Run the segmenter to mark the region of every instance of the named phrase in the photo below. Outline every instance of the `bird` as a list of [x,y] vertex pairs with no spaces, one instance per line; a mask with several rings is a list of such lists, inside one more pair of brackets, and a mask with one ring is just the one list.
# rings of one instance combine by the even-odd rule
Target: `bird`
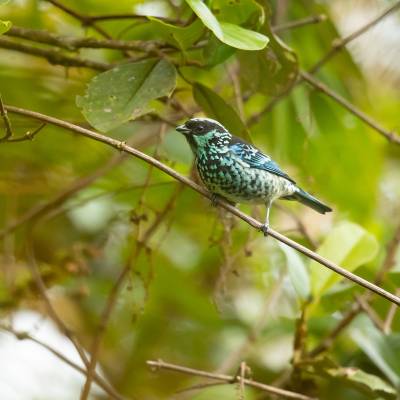
[[295,200],[322,214],[333,211],[332,209],[298,186],[295,181],[280,168],[278,164],[256,147],[229,132],[222,124],[215,120],[208,118],[191,118],[181,125],[176,127],[176,130],[184,135],[195,157],[195,164],[201,180],[210,192],[213,205],[220,196],[232,204],[241,203],[266,204],[266,217],[261,229],[265,236],[268,236],[270,210],[272,203],[277,199]]

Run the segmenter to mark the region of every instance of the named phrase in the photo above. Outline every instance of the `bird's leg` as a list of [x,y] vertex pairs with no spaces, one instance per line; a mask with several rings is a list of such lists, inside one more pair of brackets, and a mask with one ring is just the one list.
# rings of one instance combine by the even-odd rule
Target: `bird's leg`
[[220,197],[219,195],[215,193],[211,193],[211,203],[212,207],[217,207],[218,205],[218,201]]
[[265,237],[268,236],[269,224],[269,218],[270,210],[272,202],[273,201],[269,200],[266,205],[267,206],[266,217],[264,224],[262,225],[261,230],[264,234]]

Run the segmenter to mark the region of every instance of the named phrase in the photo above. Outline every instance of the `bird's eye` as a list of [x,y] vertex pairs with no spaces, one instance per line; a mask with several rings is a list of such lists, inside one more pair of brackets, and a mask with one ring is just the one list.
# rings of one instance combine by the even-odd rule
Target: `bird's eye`
[[196,128],[196,132],[200,133],[203,132],[204,132],[205,128],[205,126],[203,125],[198,125]]

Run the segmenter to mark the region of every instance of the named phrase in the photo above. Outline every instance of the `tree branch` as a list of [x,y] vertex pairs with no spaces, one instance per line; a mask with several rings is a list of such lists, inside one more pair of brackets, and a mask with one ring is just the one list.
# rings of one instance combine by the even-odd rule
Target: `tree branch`
[[133,50],[141,52],[150,53],[158,46],[162,44],[158,42],[152,41],[128,40],[130,41],[111,39],[97,39],[93,37],[77,37],[57,35],[51,32],[44,30],[34,29],[16,26],[12,26],[5,34],[6,35],[20,38],[39,43],[60,47],[67,50],[72,51],[82,48],[90,48],[99,49],[103,48],[119,50]]
[[[62,120],[33,111],[11,106],[4,106],[8,111],[46,122],[83,135],[94,140],[99,141],[136,157],[152,165],[177,180],[190,187],[205,197],[211,200],[211,195],[206,189],[201,186],[196,184],[186,177],[183,176],[171,168],[157,160],[120,141]],[[302,245],[269,228],[267,233],[276,239],[344,277],[390,301],[400,306],[400,298],[363,278],[347,270],[328,260]],[[254,228],[261,230],[264,226],[261,222],[242,212],[230,204],[224,201],[218,200],[218,204],[222,207],[241,219]]]
[[0,138],[0,142],[7,141],[11,136],[12,138],[12,130],[10,121],[7,114],[7,110],[4,107],[4,106],[1,95],[0,93],[0,116],[3,120],[5,128],[5,132],[4,136]]
[[65,12],[65,13],[78,20],[82,23],[83,26],[89,26],[96,31],[101,35],[106,38],[111,39],[111,36],[102,28],[96,25],[91,19],[91,18],[84,15],[68,7],[61,3],[57,0],[45,0],[50,3],[54,6]]
[[276,25],[272,27],[272,33],[276,33],[297,28],[319,23],[327,20],[327,18],[325,14],[319,14],[321,15],[316,15],[292,21],[287,22],[282,24]]
[[107,303],[103,310],[97,332],[92,344],[91,351],[91,356],[89,364],[87,368],[87,378],[81,394],[81,400],[86,400],[88,397],[90,392],[90,388],[94,375],[100,348],[101,343],[105,333],[109,321],[117,301],[118,295],[135,260],[137,260],[141,252],[146,245],[148,241],[166,216],[171,210],[179,194],[181,193],[183,186],[179,185],[166,204],[163,210],[153,223],[147,230],[143,236],[142,240],[138,241],[137,246],[128,259],[124,267],[121,271],[108,297]]
[[[359,301],[355,301],[350,310],[345,313],[342,318],[337,324],[324,338],[319,345],[318,345],[308,353],[308,356],[314,357],[327,350],[331,347],[335,340],[354,319],[359,313],[363,311],[362,305]],[[399,245],[400,245],[400,224],[396,230],[393,237],[387,245],[387,249],[386,256],[381,267],[374,280],[377,285],[381,284],[386,274],[395,264],[395,255]],[[366,292],[363,297],[364,303],[369,301],[371,296],[371,292]],[[399,289],[395,294],[400,295]],[[397,307],[393,304],[395,310]],[[383,328],[385,331],[385,326],[385,322]]]
[[[3,325],[0,325],[0,329],[5,331],[15,336],[19,340],[29,340],[37,344],[45,349],[49,351],[58,358],[65,363],[82,374],[86,376],[86,372],[84,368],[81,367],[77,364],[72,361],[57,350],[46,343],[30,335],[29,333],[15,330],[11,327]],[[112,398],[116,400],[124,400],[124,397],[120,396],[96,371],[94,377],[94,381]]]
[[[338,39],[333,43],[333,47],[318,61],[308,70],[308,74],[312,74],[318,70],[336,54],[347,44],[369,30],[373,26],[395,11],[400,7],[400,1],[398,1],[362,27],[346,37],[342,39]],[[300,75],[296,81],[283,93],[274,98],[259,112],[251,117],[248,122],[248,125],[252,125],[258,122],[263,115],[271,111],[279,101],[289,95],[294,88],[305,80],[303,76]],[[365,122],[375,129],[374,124],[378,127],[378,131],[390,141],[399,144],[400,142],[400,138],[391,132],[388,132],[382,128],[374,121],[369,117],[363,113],[362,113],[366,118]],[[334,100],[338,101],[338,98],[332,97]],[[338,104],[344,105],[340,100]],[[367,121],[372,122],[372,124],[368,123]]]
[[111,64],[85,59],[75,56],[69,56],[64,54],[58,50],[54,49],[46,49],[13,41],[0,36],[0,48],[17,51],[44,58],[51,64],[57,65],[61,65],[69,67],[84,67],[96,70],[103,71],[111,68],[113,65]]
[[164,369],[186,374],[212,379],[230,384],[237,382],[259,389],[268,393],[286,398],[301,400],[316,400],[316,399],[302,394],[282,389],[245,378],[241,374],[236,376],[214,373],[190,368],[165,362],[161,360],[154,361],[150,360],[145,363],[153,370]]
[[400,145],[400,137],[393,132],[388,131],[385,129],[369,116],[360,110],[355,106],[347,100],[335,92],[326,85],[318,80],[308,73],[304,71],[300,71],[300,75],[302,79],[321,92],[330,97],[362,121],[378,132],[383,136],[390,142]]
[[363,26],[347,36],[343,38],[339,38],[334,40],[332,44],[332,48],[312,67],[309,69],[309,73],[313,74],[317,71],[327,62],[333,57],[349,43],[360,36],[395,11],[400,8],[400,1],[397,1],[376,17]]

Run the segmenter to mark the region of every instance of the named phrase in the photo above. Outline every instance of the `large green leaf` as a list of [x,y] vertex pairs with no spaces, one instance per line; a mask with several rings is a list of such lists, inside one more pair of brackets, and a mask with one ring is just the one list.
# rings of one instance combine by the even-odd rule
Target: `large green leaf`
[[354,341],[371,360],[386,376],[395,386],[400,387],[400,335],[396,334],[391,336],[385,335],[380,331],[376,327],[366,315],[360,315],[352,324],[350,328],[350,336]]
[[269,41],[268,37],[262,34],[228,22],[219,22],[203,1],[199,0],[186,0],[187,4],[191,7],[194,12],[201,20],[207,28],[209,28],[220,41],[230,46],[244,50],[260,50],[266,47]]
[[[375,237],[359,225],[349,222],[343,222],[332,230],[318,250],[320,255],[340,265],[350,271],[353,271],[361,265],[370,261],[374,258],[378,250],[378,243]],[[311,261],[310,265],[311,275],[311,284],[313,296],[317,299],[343,277],[328,269],[323,267],[315,261]]]
[[269,41],[269,39],[264,35],[258,32],[247,29],[237,25],[226,22],[219,22],[223,32],[223,37],[219,39],[226,44],[239,49],[246,50],[260,50],[266,47]]
[[217,93],[205,86],[199,83],[195,83],[193,86],[193,96],[195,100],[208,116],[219,121],[232,133],[244,137],[248,140],[250,140],[250,138],[246,127],[239,116],[233,108],[222,99]]
[[173,65],[165,60],[153,60],[121,65],[94,77],[89,84],[84,96],[78,96],[76,100],[77,104],[81,109],[83,114],[90,124],[99,130],[106,132],[150,111],[149,105],[150,101],[170,94],[176,86],[176,71]]
[[360,391],[366,394],[368,398],[375,399],[377,398],[391,400],[395,400],[397,392],[395,388],[386,382],[378,376],[367,373],[360,369],[355,367],[343,367],[338,365],[331,359],[327,356],[309,360],[304,366],[305,370],[312,375],[324,378],[333,379],[338,383],[342,383],[347,386]]
[[263,26],[263,32],[267,35],[270,40],[269,46],[261,52],[240,52],[239,57],[241,68],[241,78],[244,85],[255,91],[275,96],[279,95],[286,91],[294,83],[297,78],[299,65],[297,54],[274,34],[269,23],[271,14],[268,6],[264,6],[267,11],[267,17]]

